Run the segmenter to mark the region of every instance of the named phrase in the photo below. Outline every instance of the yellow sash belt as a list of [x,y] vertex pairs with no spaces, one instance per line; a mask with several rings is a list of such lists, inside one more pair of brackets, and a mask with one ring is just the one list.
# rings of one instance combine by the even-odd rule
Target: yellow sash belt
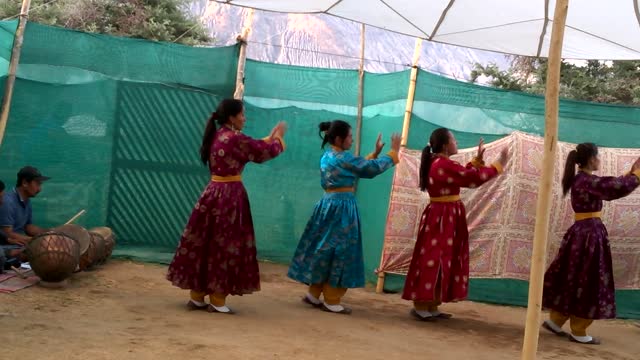
[[211,181],[216,182],[240,182],[243,180],[242,179],[241,175],[226,176],[222,176],[212,175],[211,177]]
[[354,187],[340,187],[338,188],[330,188],[325,190],[326,193],[339,193],[348,192],[352,192],[354,191]]
[[460,196],[458,195],[448,195],[450,196],[432,197],[430,198],[430,202],[443,203],[452,202],[456,202],[460,200]]
[[575,216],[575,221],[579,221],[594,218],[600,218],[601,216],[601,212],[589,212],[587,213],[576,213]]

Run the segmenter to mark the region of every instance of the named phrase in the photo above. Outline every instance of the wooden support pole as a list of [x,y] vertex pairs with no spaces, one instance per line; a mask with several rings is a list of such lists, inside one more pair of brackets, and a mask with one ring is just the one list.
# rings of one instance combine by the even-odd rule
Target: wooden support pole
[[244,95],[244,79],[246,59],[246,52],[247,42],[251,29],[254,11],[252,7],[248,12],[247,18],[245,20],[245,25],[241,34],[237,37],[237,41],[240,43],[240,47],[238,63],[237,69],[236,86],[234,94],[234,99],[242,99]]
[[405,111],[403,123],[402,134],[401,146],[406,146],[408,140],[409,130],[411,119],[414,100],[415,90],[417,78],[418,70],[418,65],[422,44],[422,39],[418,38],[417,37],[415,46],[413,59],[412,64],[412,68],[410,77],[410,81]]
[[[406,147],[408,139],[410,125],[412,113],[414,98],[418,72],[418,66],[422,45],[422,39],[418,38],[416,40],[412,62],[412,67],[410,75],[410,80],[404,116],[403,122],[402,133],[401,146]],[[382,293],[384,289],[385,275],[383,271],[379,270],[378,274],[378,278],[376,286],[376,293]],[[384,253],[384,243],[380,261],[380,266],[381,268]]]
[[[384,292],[385,273],[381,271],[379,272],[378,273],[378,278],[376,286],[376,293],[380,294]],[[384,253],[384,248],[383,251]]]
[[560,72],[563,40],[569,0],[557,0],[555,9],[550,46],[548,57],[549,61],[546,83],[545,104],[545,128],[542,173],[539,185],[532,257],[531,262],[528,304],[524,338],[522,352],[522,360],[532,360],[536,358],[539,336],[539,328],[541,321],[541,315],[543,288],[543,280],[546,263],[546,253],[552,191],[558,136],[559,90]]
[[361,43],[360,50],[359,78],[357,109],[356,129],[355,148],[355,155],[360,157],[361,148],[362,126],[363,114],[364,80],[364,66],[365,44],[365,24],[361,24],[361,34],[360,39]]
[[16,77],[17,69],[23,42],[25,28],[27,23],[31,0],[23,0],[18,24],[14,38],[14,40],[4,94],[1,107],[0,116],[0,146],[1,146],[3,139],[10,112],[11,103]]

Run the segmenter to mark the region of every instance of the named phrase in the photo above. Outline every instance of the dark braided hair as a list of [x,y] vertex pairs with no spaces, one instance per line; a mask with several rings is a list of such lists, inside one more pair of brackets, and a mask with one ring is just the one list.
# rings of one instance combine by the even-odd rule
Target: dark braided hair
[[341,120],[336,120],[328,122],[323,122],[319,124],[319,135],[323,139],[322,146],[323,149],[327,143],[334,144],[337,137],[344,139],[349,135],[349,131],[352,126],[345,121]]
[[433,158],[433,154],[439,153],[443,151],[445,146],[448,145],[450,139],[449,134],[449,130],[445,128],[438,128],[432,132],[428,145],[423,149],[421,159],[420,169],[419,173],[420,177],[419,183],[421,192],[427,190],[429,186],[429,174]]
[[212,144],[216,131],[216,122],[221,126],[226,124],[229,122],[229,118],[237,115],[243,111],[243,103],[241,100],[233,99],[224,99],[218,106],[216,111],[212,114],[207,123],[204,133],[202,143],[200,150],[200,157],[202,162],[206,165],[209,163],[210,153]]
[[566,195],[571,188],[575,180],[576,170],[576,164],[580,167],[585,167],[592,158],[598,156],[598,149],[596,145],[592,143],[582,143],[569,153],[565,164],[565,168],[562,180],[563,195]]

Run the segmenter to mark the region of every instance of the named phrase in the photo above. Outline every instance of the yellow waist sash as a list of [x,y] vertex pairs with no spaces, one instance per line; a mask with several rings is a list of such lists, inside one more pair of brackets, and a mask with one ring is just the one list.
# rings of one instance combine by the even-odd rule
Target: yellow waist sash
[[450,196],[432,197],[430,198],[430,202],[442,203],[451,202],[456,202],[460,200],[460,196],[458,195],[448,195]]
[[241,175],[226,176],[222,176],[212,175],[211,177],[211,181],[216,182],[240,182],[243,180],[242,179]]
[[576,213],[575,216],[575,221],[579,221],[594,218],[601,218],[601,212],[590,212],[586,213]]
[[338,188],[330,188],[325,190],[326,193],[337,193],[348,192],[352,192],[354,191],[354,187],[340,187]]

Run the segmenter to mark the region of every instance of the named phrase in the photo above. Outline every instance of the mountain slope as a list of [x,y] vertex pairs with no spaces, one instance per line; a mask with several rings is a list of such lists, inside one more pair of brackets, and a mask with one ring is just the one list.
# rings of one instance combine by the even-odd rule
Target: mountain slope
[[[276,63],[328,68],[354,69],[359,66],[360,40],[360,24],[326,15],[286,14],[255,11],[251,25],[252,31],[249,39],[248,58]],[[505,55],[424,41],[419,66],[423,69],[461,80],[467,79],[475,61],[485,64],[493,62],[502,68],[509,67]],[[379,73],[406,70],[413,56],[415,39],[410,37],[367,26],[365,34],[365,71]],[[216,45],[228,45],[234,43],[237,35],[241,32],[249,10],[204,0],[194,0],[188,10],[203,21],[206,27],[216,39]]]

